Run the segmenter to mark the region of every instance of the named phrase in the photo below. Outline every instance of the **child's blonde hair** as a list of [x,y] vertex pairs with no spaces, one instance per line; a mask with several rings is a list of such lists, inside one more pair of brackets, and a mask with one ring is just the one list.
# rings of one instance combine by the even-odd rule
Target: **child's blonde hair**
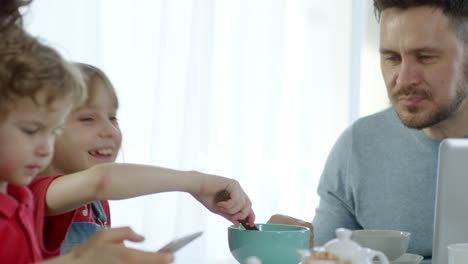
[[10,111],[13,106],[15,99],[22,97],[30,97],[35,103],[39,104],[37,96],[40,92],[45,93],[46,97],[45,106],[50,106],[55,100],[60,99],[71,98],[75,104],[80,104],[86,96],[86,91],[82,76],[75,66],[63,59],[57,51],[41,43],[36,39],[18,27],[11,27],[11,29],[0,34],[0,118],[2,118]]
[[73,63],[78,69],[83,77],[86,88],[87,98],[84,104],[88,103],[90,101],[95,98],[96,90],[96,82],[101,82],[102,83],[114,102],[116,108],[118,108],[118,104],[119,104],[117,95],[113,85],[109,79],[102,70],[96,67],[89,64],[78,62]]

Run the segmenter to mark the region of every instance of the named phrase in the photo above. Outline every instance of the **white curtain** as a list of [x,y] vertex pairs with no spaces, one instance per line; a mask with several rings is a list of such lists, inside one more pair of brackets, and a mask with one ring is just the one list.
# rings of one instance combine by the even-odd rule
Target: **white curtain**
[[[195,170],[236,178],[250,195],[259,223],[264,222],[274,213],[283,213],[308,220],[312,219],[317,202],[316,187],[328,152],[341,131],[360,115],[367,114],[360,111],[363,100],[360,96],[361,57],[369,57],[364,44],[367,19],[362,19],[370,7],[370,1],[327,0],[117,0],[36,0],[31,8],[27,10],[26,26],[30,31],[61,51],[69,59],[91,63],[103,69],[115,85],[121,104],[119,115],[124,141],[119,161],[150,164],[185,170]],[[188,194],[167,193],[111,202],[113,226],[129,225],[147,237],[144,243],[131,246],[149,250],[156,250],[171,239],[199,230],[205,231],[203,236],[176,254],[176,263],[234,263],[228,248],[227,229],[229,222],[207,211]]]

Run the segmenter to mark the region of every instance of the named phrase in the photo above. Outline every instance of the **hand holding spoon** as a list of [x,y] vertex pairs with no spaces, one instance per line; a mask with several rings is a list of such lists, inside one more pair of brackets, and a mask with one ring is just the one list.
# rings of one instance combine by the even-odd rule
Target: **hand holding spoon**
[[[215,202],[219,202],[226,201],[230,199],[230,195],[226,190],[222,190],[217,193],[215,197]],[[246,230],[254,230],[259,231],[259,229],[254,225],[255,226],[250,226],[248,216],[247,218],[238,220],[241,224]]]

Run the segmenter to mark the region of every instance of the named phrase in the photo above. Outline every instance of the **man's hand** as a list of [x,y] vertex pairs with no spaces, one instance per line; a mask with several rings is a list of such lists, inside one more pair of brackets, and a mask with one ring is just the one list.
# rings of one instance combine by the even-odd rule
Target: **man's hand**
[[312,248],[314,245],[314,238],[313,225],[309,222],[295,218],[289,216],[278,214],[274,214],[276,215],[271,216],[267,223],[274,224],[298,225],[301,226],[308,227],[310,230],[310,237],[309,248]]

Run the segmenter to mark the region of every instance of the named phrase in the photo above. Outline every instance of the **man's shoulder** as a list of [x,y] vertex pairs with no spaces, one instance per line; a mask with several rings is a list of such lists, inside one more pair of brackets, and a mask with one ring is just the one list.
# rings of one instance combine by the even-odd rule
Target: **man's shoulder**
[[384,139],[387,140],[394,137],[399,137],[407,134],[409,129],[404,126],[401,122],[397,114],[392,107],[386,109],[376,113],[358,119],[348,128],[347,132],[351,139],[354,143],[369,142],[375,140],[380,142]]
[[374,129],[382,128],[395,127],[401,127],[402,125],[399,119],[397,114],[392,107],[390,107],[383,110],[370,115],[366,116],[360,118],[354,122],[353,127],[359,128],[363,128],[370,127]]
[[405,126],[401,122],[397,114],[392,107],[388,108],[370,115],[362,117],[356,120],[351,126],[352,130],[362,132],[366,131],[374,133],[377,132],[382,132],[390,130],[398,130],[405,129]]

